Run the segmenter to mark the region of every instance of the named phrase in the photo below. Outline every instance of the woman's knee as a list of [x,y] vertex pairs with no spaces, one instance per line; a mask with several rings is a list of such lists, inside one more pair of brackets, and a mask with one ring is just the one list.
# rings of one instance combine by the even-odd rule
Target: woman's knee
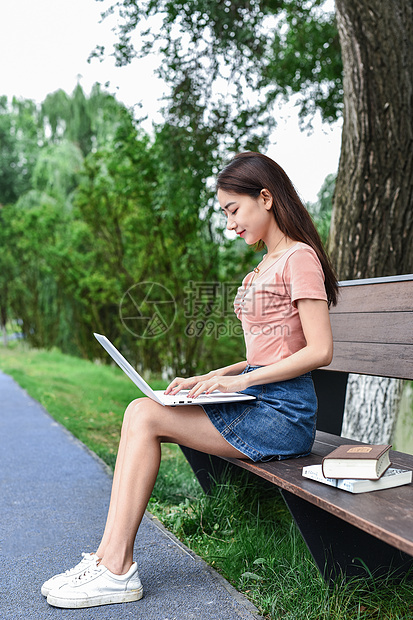
[[159,405],[151,399],[146,397],[136,399],[129,404],[125,412],[122,428],[122,433],[132,434],[136,432],[143,433],[149,431],[155,432],[157,414],[156,416],[156,411],[160,405]]

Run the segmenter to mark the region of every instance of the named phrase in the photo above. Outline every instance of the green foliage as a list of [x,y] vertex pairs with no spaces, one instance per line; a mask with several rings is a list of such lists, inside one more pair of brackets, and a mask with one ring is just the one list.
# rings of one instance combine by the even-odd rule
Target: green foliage
[[21,321],[22,332],[33,345],[49,347],[53,345],[59,346],[63,345],[64,333],[68,334],[71,322],[70,309],[67,299],[58,292],[59,279],[65,268],[65,229],[67,225],[67,216],[62,209],[61,203],[50,196],[37,190],[32,190],[22,196],[15,205],[10,205],[4,209],[4,222],[8,235],[6,254],[10,258],[7,265],[8,291],[8,300],[15,317]]
[[323,0],[290,0],[283,3],[284,11],[280,14],[278,24],[273,33],[273,39],[267,52],[264,64],[262,86],[269,89],[268,101],[272,101],[280,94],[289,97],[293,92],[300,95],[299,104],[301,118],[311,118],[318,109],[326,122],[334,122],[341,115],[343,94],[342,79],[342,66],[340,46],[334,13],[325,10]]
[[[244,356],[244,345],[240,334],[233,337],[237,320],[232,313],[232,300],[249,254],[233,250],[233,245],[224,237],[222,222],[215,210],[214,194],[210,181],[221,161],[219,139],[208,127],[202,115],[188,117],[188,124],[171,115],[169,122],[154,128],[153,138],[145,134],[127,109],[96,87],[87,99],[78,86],[71,98],[61,90],[48,96],[40,109],[33,108],[37,123],[40,119],[49,138],[40,143],[31,169],[30,188],[22,192],[17,201],[2,208],[0,240],[3,244],[0,306],[3,326],[9,315],[20,320],[22,333],[33,346],[49,348],[55,346],[66,352],[110,361],[91,335],[95,331],[107,334],[132,361],[145,371],[174,374],[192,373],[233,362]],[[168,332],[148,339],[142,338],[121,320],[120,303],[135,285],[149,281],[161,286],[173,299],[177,309],[176,317]],[[188,312],[188,288],[212,282],[221,287],[213,315],[207,308],[201,315]],[[86,126],[92,131],[89,142],[95,146],[84,157]],[[74,121],[86,112],[89,116],[86,125]],[[194,328],[193,319],[202,320],[201,327]],[[231,292],[230,308],[227,293]]]
[[[271,104],[279,97],[300,93],[300,115],[309,118],[319,109],[324,120],[330,122],[336,120],[342,110],[342,67],[340,49],[334,13],[325,8],[326,0],[182,0],[174,3],[169,0],[148,0],[141,2],[123,0],[111,8],[107,13],[119,12],[118,41],[114,48],[118,65],[129,63],[135,57],[155,52],[163,54],[158,72],[171,88],[171,95],[167,105],[168,110],[191,108],[202,107],[208,112],[211,125],[223,135],[231,135],[236,150],[240,150],[245,137],[261,140],[267,136],[273,124]],[[105,53],[104,47],[99,47],[92,55],[99,56]],[[134,32],[139,30],[138,45],[134,44]],[[159,18],[163,20],[159,28]]]
[[81,151],[74,143],[65,139],[58,143],[47,145],[41,150],[33,169],[32,176],[32,186],[34,190],[38,190],[63,202],[68,199],[78,185],[80,172],[83,164],[83,157]]
[[78,147],[84,156],[91,152],[98,145],[104,144],[106,140],[113,137],[114,128],[116,128],[118,118],[122,113],[122,106],[109,94],[101,90],[100,85],[95,84],[89,97],[85,95],[79,83],[70,97],[63,89],[49,94],[41,105],[39,114],[43,124],[51,134],[52,143],[58,143],[64,138]]
[[[71,97],[60,91],[49,96],[43,106],[37,108],[32,101],[13,101],[10,106],[3,97],[0,126],[11,130],[17,161],[26,162],[20,166],[11,167],[12,172],[0,187],[11,200],[0,211],[1,224],[0,239],[3,248],[0,257],[0,307],[3,326],[10,315],[21,321],[22,333],[32,345],[45,347],[58,346],[68,352],[85,353],[77,334],[82,333],[84,301],[72,293],[78,290],[80,280],[84,277],[77,267],[82,264],[85,241],[93,244],[93,235],[86,240],[84,223],[75,221],[73,203],[83,172],[84,160],[81,149],[92,148],[113,139],[122,115],[126,114],[125,108],[109,95],[96,86],[88,99],[78,85]],[[96,297],[94,308],[101,301]]]
[[43,130],[39,118],[38,111],[34,102],[30,100],[18,100],[14,97],[10,104],[4,95],[0,99],[0,206],[16,201],[19,196],[31,187],[31,176],[39,148],[44,138]]
[[[119,127],[114,139],[117,148],[102,148],[86,157],[83,176],[76,195],[74,213],[78,236],[71,244],[77,267],[84,269],[81,286],[76,288],[78,277],[73,282],[72,295],[83,304],[83,324],[88,327],[89,339],[92,329],[101,329],[135,359],[140,359],[140,366],[160,373],[165,366],[177,374],[194,371],[195,366],[204,362],[205,338],[188,338],[185,332],[187,319],[183,310],[185,306],[185,288],[188,282],[217,282],[219,278],[220,251],[216,241],[226,244],[217,227],[210,225],[214,213],[213,194],[206,184],[216,162],[213,152],[214,144],[201,133],[169,124],[157,128],[153,142],[137,129],[129,116],[125,115],[124,122]],[[122,295],[138,282],[153,281],[167,289],[175,301],[179,311],[167,337],[167,347],[164,337],[138,340],[129,336],[116,316]],[[211,350],[208,357],[216,357]]]
[[9,227],[7,223],[7,216],[5,207],[0,207],[0,291],[0,326],[4,334],[9,318],[9,312],[10,304],[9,300],[10,292],[10,284],[11,274],[13,270],[13,256],[11,252],[11,244],[12,242]]
[[[0,215],[3,227],[0,236],[4,249],[0,261],[0,308],[3,327],[10,314],[21,321],[23,334],[33,346],[59,346],[63,351],[108,360],[105,354],[91,338],[92,331],[105,332],[136,365],[157,373],[190,374],[234,362],[244,356],[244,343],[232,309],[232,300],[243,272],[253,261],[251,252],[227,241],[215,207],[211,182],[231,151],[262,148],[274,121],[271,104],[280,96],[303,91],[301,106],[304,117],[320,108],[325,119],[332,120],[339,112],[341,93],[341,68],[334,14],[326,12],[323,0],[242,0],[126,1],[116,4],[121,16],[116,58],[120,65],[133,56],[132,33],[148,25],[139,38],[139,55],[158,51],[163,59],[158,71],[171,87],[165,106],[165,124],[155,127],[153,136],[145,135],[128,110],[97,85],[87,97],[79,84],[70,96],[60,89],[48,96],[39,108],[32,101],[0,101],[1,164],[0,203],[6,204]],[[146,340],[122,323],[121,303],[138,282],[154,282],[173,299],[178,311],[168,331]],[[323,207],[315,216],[324,236],[329,218]],[[199,297],[192,310],[188,309],[194,291]],[[162,29],[152,27],[152,19],[163,20]]]
[[333,199],[334,192],[335,188],[336,176],[335,174],[331,174],[326,177],[318,194],[318,198],[316,202],[308,205],[308,209],[313,219],[324,245],[326,245],[329,233],[331,220]]
[[[341,97],[341,65],[334,14],[326,11],[324,0],[234,0],[124,1],[115,5],[121,16],[116,57],[119,64],[129,61],[134,53],[131,35],[140,28],[139,55],[158,51],[162,60],[159,71],[171,88],[165,104],[165,124],[155,127],[153,137],[144,134],[128,110],[96,84],[88,97],[78,85],[70,96],[60,89],[48,96],[39,108],[32,101],[0,100],[0,195],[3,251],[0,260],[0,308],[3,327],[10,315],[21,320],[23,334],[34,346],[58,346],[68,352],[107,359],[97,344],[91,342],[92,331],[103,331],[141,368],[172,374],[189,374],[232,362],[244,356],[244,343],[232,310],[232,298],[242,274],[252,261],[251,252],[227,241],[215,209],[211,181],[231,151],[262,148],[274,121],[271,105],[278,97],[301,91],[303,117],[320,109],[324,118],[331,121],[339,113]],[[179,310],[167,333],[146,340],[127,330],[119,315],[121,302],[135,284],[150,280],[165,288]],[[188,312],[188,290],[203,295],[198,286],[219,284],[200,312]],[[314,215],[324,237],[328,226],[328,214],[323,207]],[[161,15],[163,28],[151,26]]]
[[[29,127],[28,140],[19,129],[19,143],[32,145],[33,128],[42,125],[43,137],[33,152],[29,184],[14,203],[8,204],[1,209],[0,305],[2,330],[10,317],[20,320],[22,334],[32,346],[49,348],[57,346],[64,352],[109,362],[107,355],[93,338],[93,332],[105,333],[140,370],[166,376],[192,374],[223,366],[245,358],[244,342],[239,322],[233,312],[233,301],[242,276],[257,260],[240,240],[229,242],[224,235],[225,224],[217,211],[211,180],[224,161],[220,133],[210,130],[205,107],[169,110],[169,122],[155,127],[153,136],[149,137],[127,109],[96,86],[87,98],[78,86],[71,97],[60,91],[48,96],[41,108],[20,102],[20,108],[26,115],[19,125]],[[144,282],[155,283],[164,299],[156,299],[156,307],[132,296]],[[136,330],[140,316],[151,315],[155,307],[154,330],[148,339]],[[165,315],[161,311],[171,299],[177,313]],[[5,109],[4,121],[15,119],[15,113]],[[89,115],[86,123],[75,121],[85,114]],[[32,110],[33,118],[29,123],[27,110]],[[166,322],[168,330],[159,329]]]

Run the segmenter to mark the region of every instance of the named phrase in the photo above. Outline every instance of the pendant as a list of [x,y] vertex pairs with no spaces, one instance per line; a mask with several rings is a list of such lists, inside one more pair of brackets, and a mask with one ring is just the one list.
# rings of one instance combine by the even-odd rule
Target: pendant
[[259,269],[260,268],[256,267],[252,270],[257,274],[259,273]]

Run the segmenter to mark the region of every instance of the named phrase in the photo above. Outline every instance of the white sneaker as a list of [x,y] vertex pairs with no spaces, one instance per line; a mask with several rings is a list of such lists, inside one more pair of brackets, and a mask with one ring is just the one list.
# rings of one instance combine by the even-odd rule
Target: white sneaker
[[95,553],[82,553],[82,560],[74,567],[63,573],[57,574],[45,582],[41,588],[41,592],[46,598],[51,590],[64,584],[69,582],[73,578],[85,572],[89,567],[97,562],[99,558]]
[[137,565],[135,561],[125,575],[116,575],[112,573],[103,565],[91,565],[86,572],[72,579],[69,583],[63,584],[51,590],[46,601],[53,606],[63,608],[85,608],[108,604],[136,601],[143,597],[143,588],[138,575]]

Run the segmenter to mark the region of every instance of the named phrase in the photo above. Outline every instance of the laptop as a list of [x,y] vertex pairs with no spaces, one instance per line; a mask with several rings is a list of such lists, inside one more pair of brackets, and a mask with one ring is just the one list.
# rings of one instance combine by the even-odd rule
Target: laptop
[[165,406],[189,405],[194,404],[208,404],[226,402],[234,402],[251,400],[255,400],[255,397],[241,392],[221,392],[217,390],[209,394],[202,394],[195,399],[185,396],[190,390],[182,390],[176,394],[172,395],[171,394],[165,395],[163,390],[153,390],[148,384],[105,336],[95,333],[93,334],[99,342],[124,372],[146,396]]

